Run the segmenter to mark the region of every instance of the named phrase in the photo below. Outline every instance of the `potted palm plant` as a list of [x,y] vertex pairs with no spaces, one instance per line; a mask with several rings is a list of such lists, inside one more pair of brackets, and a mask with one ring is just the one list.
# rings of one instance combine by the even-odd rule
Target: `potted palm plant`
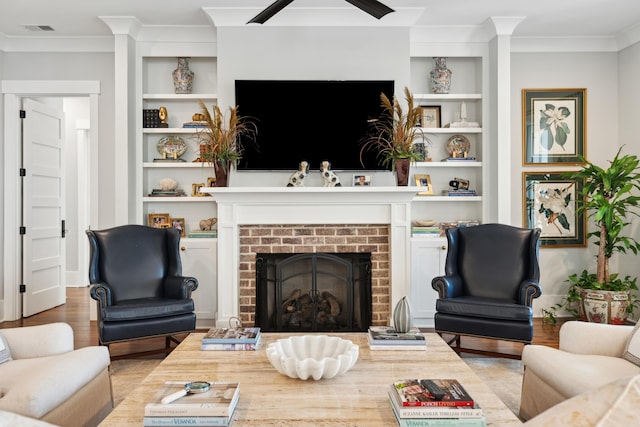
[[569,275],[569,289],[564,301],[548,310],[543,310],[543,316],[555,323],[555,309],[563,308],[582,319],[594,322],[618,324],[624,323],[638,301],[636,295],[631,292],[638,289],[635,278],[628,276],[623,278],[609,270],[609,260],[614,253],[625,253],[629,251],[637,254],[640,249],[640,243],[631,237],[622,234],[630,223],[629,216],[639,216],[638,207],[640,203],[640,197],[636,195],[640,189],[639,159],[634,155],[621,155],[622,147],[605,170],[581,158],[585,165],[581,169],[569,176],[585,181],[582,191],[584,202],[578,206],[578,212],[585,212],[595,223],[597,229],[587,235],[598,246],[596,273],[589,273],[586,269],[580,274]]
[[216,178],[216,186],[225,187],[228,183],[228,173],[232,165],[242,158],[243,148],[243,142],[254,140],[257,129],[256,125],[250,119],[239,114],[238,106],[229,107],[229,116],[227,122],[219,106],[214,105],[212,114],[201,99],[199,103],[203,120],[207,125],[197,131],[196,137],[200,143],[200,160],[213,166]]
[[406,86],[404,91],[407,108],[406,113],[396,96],[391,101],[386,94],[381,93],[380,97],[383,110],[380,118],[370,120],[370,134],[364,139],[361,151],[361,155],[364,151],[371,150],[377,151],[377,157],[381,165],[386,167],[391,166],[396,171],[397,183],[400,187],[408,185],[410,163],[417,161],[422,156],[414,148],[414,141],[418,133],[423,133],[420,126],[421,118],[421,109],[414,104],[414,97]]

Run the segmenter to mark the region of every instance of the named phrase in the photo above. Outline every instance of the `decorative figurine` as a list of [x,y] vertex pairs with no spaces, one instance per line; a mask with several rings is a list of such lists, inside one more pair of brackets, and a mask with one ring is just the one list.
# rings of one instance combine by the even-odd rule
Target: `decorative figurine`
[[300,162],[298,170],[292,174],[287,185],[289,187],[298,187],[304,185],[304,179],[309,171],[309,166],[307,161]]
[[338,177],[334,172],[330,170],[330,161],[322,161],[320,170],[322,174],[324,181],[324,187],[329,187],[342,186]]
[[200,220],[199,224],[200,230],[204,231],[208,231],[212,230],[213,224],[214,226],[217,222],[217,218],[208,218],[210,219],[206,219]]

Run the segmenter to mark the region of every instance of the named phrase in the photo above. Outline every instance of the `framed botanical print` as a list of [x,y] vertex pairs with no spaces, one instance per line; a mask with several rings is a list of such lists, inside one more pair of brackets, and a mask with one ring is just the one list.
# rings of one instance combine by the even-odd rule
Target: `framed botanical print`
[[523,165],[577,165],[582,163],[579,156],[586,157],[586,89],[522,89],[523,137]]
[[528,228],[541,228],[541,234],[540,240],[541,246],[552,247],[586,247],[586,218],[583,212],[578,212],[578,205],[584,202],[581,195],[584,183],[583,181],[569,178],[570,172],[523,172],[523,227]]

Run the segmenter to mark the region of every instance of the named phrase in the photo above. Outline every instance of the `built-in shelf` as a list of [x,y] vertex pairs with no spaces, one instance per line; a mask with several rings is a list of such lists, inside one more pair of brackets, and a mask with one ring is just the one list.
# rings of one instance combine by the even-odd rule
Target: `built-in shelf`
[[418,195],[413,198],[413,202],[482,202],[482,196],[436,196],[426,195],[424,196]]
[[184,94],[162,93],[148,93],[143,95],[143,99],[148,100],[156,99],[161,100],[187,100],[210,99],[217,99],[217,94],[204,93],[200,94]]
[[214,167],[207,164],[208,163],[198,162],[144,162],[143,165],[144,168],[202,168],[202,169],[206,168],[210,168]]
[[421,128],[423,132],[433,134],[450,134],[471,133],[482,133],[482,128],[478,127],[460,127],[458,128]]
[[433,161],[429,162],[416,162],[413,166],[417,167],[436,168],[458,168],[477,167],[482,167],[482,162],[478,161]]
[[143,133],[148,134],[194,134],[196,133],[201,129],[197,128],[143,128]]
[[152,202],[157,203],[184,203],[188,202],[193,203],[213,202],[215,201],[212,197],[208,196],[194,197],[190,196],[178,197],[150,197],[148,196],[141,199],[146,203]]
[[477,100],[482,99],[482,94],[475,93],[467,94],[459,93],[461,94],[413,94],[414,100]]

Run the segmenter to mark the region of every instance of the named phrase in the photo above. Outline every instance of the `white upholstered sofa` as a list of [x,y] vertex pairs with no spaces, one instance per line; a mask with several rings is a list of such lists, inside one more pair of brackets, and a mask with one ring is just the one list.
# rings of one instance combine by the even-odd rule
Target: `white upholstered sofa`
[[[607,325],[575,321],[569,321],[561,326],[559,338],[559,349],[537,345],[526,345],[521,356],[524,367],[524,372],[520,410],[520,417],[525,420],[531,419],[549,408],[580,395],[601,389],[607,385],[618,381],[618,389],[632,378],[640,373],[640,332],[632,326]],[[560,412],[563,407],[553,409]]]
[[0,334],[11,358],[0,365],[0,411],[6,411],[64,427],[95,426],[113,409],[113,400],[109,368],[110,360],[108,348],[100,346],[90,346],[74,350],[73,330],[67,323],[53,323],[44,325],[16,328],[0,329]]

